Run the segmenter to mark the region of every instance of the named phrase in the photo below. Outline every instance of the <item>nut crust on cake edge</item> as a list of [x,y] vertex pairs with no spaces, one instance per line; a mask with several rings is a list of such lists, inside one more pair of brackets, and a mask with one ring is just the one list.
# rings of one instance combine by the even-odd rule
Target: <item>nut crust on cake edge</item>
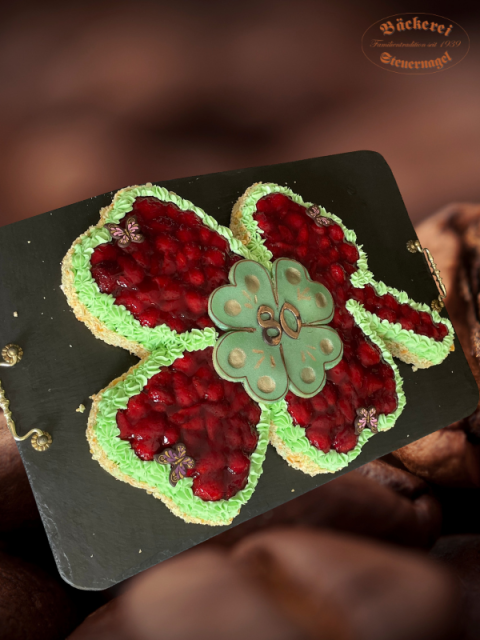
[[277,433],[277,426],[271,421],[269,432],[269,441],[276,450],[279,455],[293,468],[311,476],[315,476],[321,474],[332,473],[327,469],[325,469],[316,464],[308,455],[294,452],[287,446],[285,442]]
[[114,331],[107,328],[105,324],[92,314],[84,304],[79,299],[74,283],[74,274],[72,260],[75,248],[83,239],[87,235],[91,234],[93,230],[103,227],[116,200],[120,195],[127,191],[137,188],[137,186],[130,186],[116,192],[112,202],[109,206],[102,208],[100,212],[100,220],[96,225],[92,225],[89,229],[75,240],[63,260],[61,265],[62,271],[62,283],[61,287],[67,299],[69,305],[73,310],[76,318],[80,321],[84,323],[97,338],[111,345],[120,347],[141,358],[148,356],[150,352],[138,342],[131,341],[121,336]]
[[138,363],[129,369],[126,373],[112,381],[109,385],[98,393],[92,396],[93,403],[89,416],[86,434],[90,446],[90,450],[93,459],[97,461],[103,469],[118,480],[125,482],[136,488],[144,489],[147,493],[160,500],[173,512],[173,514],[188,523],[200,524],[212,526],[222,526],[229,525],[240,511],[231,518],[223,521],[211,521],[192,516],[181,510],[173,500],[158,490],[158,488],[145,482],[138,481],[132,478],[127,474],[121,471],[117,464],[111,461],[104,450],[98,442],[95,432],[95,427],[97,419],[99,403],[104,392],[126,379],[126,377],[142,363]]
[[259,182],[252,185],[238,198],[233,207],[231,217],[230,228],[234,236],[245,245],[249,243],[251,239],[249,232],[242,222],[243,212],[243,207],[247,198],[249,197],[250,193],[262,183]]
[[383,340],[386,347],[391,354],[407,364],[413,365],[413,371],[420,369],[427,369],[436,364],[426,358],[422,358],[412,353],[404,346],[400,343],[393,340],[387,341]]

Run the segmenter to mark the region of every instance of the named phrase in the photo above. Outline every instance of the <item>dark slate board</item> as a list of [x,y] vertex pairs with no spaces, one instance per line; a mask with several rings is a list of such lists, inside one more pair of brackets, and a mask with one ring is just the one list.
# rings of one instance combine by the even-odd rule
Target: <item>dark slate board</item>
[[[138,360],[124,351],[97,340],[84,325],[75,319],[60,288],[60,262],[76,237],[98,221],[100,208],[110,203],[113,191],[0,229],[0,326],[1,346],[12,341],[21,345],[25,352],[23,361],[12,369],[0,369],[1,377],[20,434],[35,426],[50,431],[54,443],[47,452],[37,453],[28,442],[18,444],[62,578],[79,589],[102,590],[201,542],[225,529],[184,523],[159,502],[141,490],[115,480],[91,459],[85,433],[90,397]],[[377,152],[361,151],[340,155],[162,182],[158,183],[197,204],[227,226],[232,206],[239,195],[255,181],[270,181],[287,185],[308,201],[317,202],[342,218],[345,224],[355,230],[368,255],[370,267],[377,278],[408,293],[415,300],[429,303],[438,294],[424,256],[407,252],[406,241],[417,238],[392,174],[385,160]],[[347,472],[472,413],[477,405],[478,390],[458,341],[455,350],[441,366],[413,373],[411,367],[399,363],[408,404],[394,429],[371,439]],[[264,471],[254,495],[234,521],[234,526],[333,479],[333,475],[310,477],[292,469],[269,446]],[[75,411],[81,402],[88,408],[84,415]]]

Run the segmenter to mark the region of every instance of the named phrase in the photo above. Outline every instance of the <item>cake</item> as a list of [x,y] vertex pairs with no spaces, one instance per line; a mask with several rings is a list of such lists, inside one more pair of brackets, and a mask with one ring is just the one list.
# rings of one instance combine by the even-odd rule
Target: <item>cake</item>
[[357,457],[366,441],[375,433],[392,428],[406,403],[401,378],[392,355],[420,369],[441,363],[453,347],[453,328],[448,320],[402,293],[374,279],[354,232],[346,228],[339,218],[278,184],[254,184],[233,207],[231,229],[221,226],[200,208],[161,187],[149,184],[118,191],[111,205],[102,210],[99,223],[77,239],[62,263],[62,287],[76,316],[101,340],[129,350],[142,360],[94,397],[86,431],[92,455],[110,474],[161,499],[173,513],[188,522],[215,525],[229,524],[252,494],[260,476],[269,441],[292,467],[311,475],[339,471]]

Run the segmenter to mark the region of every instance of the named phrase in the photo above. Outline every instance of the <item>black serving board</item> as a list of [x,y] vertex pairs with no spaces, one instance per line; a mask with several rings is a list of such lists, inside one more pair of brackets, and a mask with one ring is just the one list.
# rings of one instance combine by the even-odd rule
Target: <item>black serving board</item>
[[[53,434],[53,444],[47,452],[36,452],[27,440],[18,444],[60,572],[65,581],[80,589],[100,591],[217,534],[228,527],[211,527],[184,523],[157,500],[140,490],[113,478],[91,459],[85,432],[91,397],[138,360],[123,350],[98,341],[83,324],[75,319],[60,288],[60,263],[74,240],[99,218],[99,209],[111,202],[113,191],[0,229],[0,347],[12,341],[24,347],[24,359],[12,369],[0,369],[2,381],[20,434],[36,426]],[[438,293],[424,256],[407,252],[406,242],[417,238],[393,176],[383,157],[369,150],[345,154],[161,182],[157,183],[192,201],[227,226],[235,199],[253,182],[269,181],[289,186],[294,192],[340,216],[346,225],[355,230],[369,257],[369,265],[377,279],[408,293],[415,301],[429,303]],[[478,397],[477,387],[457,339],[455,351],[439,366],[413,373],[411,367],[399,362],[408,404],[393,430],[370,439],[362,453],[343,473],[388,453],[474,412]],[[332,479],[335,475],[320,475],[313,478],[289,467],[273,448],[269,447],[263,473],[253,497],[243,508],[231,527],[269,510]],[[84,415],[75,411],[82,402],[88,408]]]

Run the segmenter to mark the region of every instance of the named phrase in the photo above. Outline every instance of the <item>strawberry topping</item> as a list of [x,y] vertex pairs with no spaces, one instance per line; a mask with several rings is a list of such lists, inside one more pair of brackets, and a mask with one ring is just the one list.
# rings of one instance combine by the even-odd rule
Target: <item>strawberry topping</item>
[[250,467],[250,456],[256,448],[258,440],[257,424],[260,418],[260,408],[246,393],[241,383],[234,383],[221,379],[214,369],[212,359],[212,347],[195,353],[186,352],[169,367],[162,367],[159,373],[152,377],[140,394],[130,398],[126,410],[118,411],[116,419],[120,438],[129,441],[137,456],[143,460],[152,461],[154,455],[177,443],[185,443],[187,454],[195,460],[195,468],[189,471],[188,475],[193,477],[193,493],[207,502],[230,498],[246,486]]

